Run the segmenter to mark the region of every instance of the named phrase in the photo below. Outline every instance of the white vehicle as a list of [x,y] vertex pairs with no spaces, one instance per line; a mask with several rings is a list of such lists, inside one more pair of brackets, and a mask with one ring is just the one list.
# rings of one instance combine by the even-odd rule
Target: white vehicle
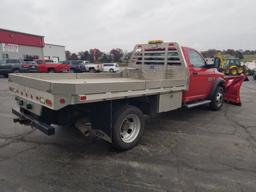
[[102,72],[103,71],[103,67],[102,64],[87,63],[84,64],[84,65],[87,72]]
[[103,71],[106,72],[113,72],[111,73],[119,71],[119,65],[116,63],[103,63]]

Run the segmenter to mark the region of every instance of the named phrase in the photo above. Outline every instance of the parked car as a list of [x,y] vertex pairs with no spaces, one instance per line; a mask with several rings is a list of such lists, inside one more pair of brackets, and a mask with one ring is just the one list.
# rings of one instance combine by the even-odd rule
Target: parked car
[[102,72],[103,71],[103,67],[102,64],[87,63],[84,64],[86,71],[91,72]]
[[37,59],[39,60],[35,60],[38,65],[38,71],[41,73],[52,73],[69,72],[70,70],[70,65],[68,64],[58,63],[54,63],[54,61],[52,60],[46,60],[42,59],[44,60]]
[[119,65],[116,63],[103,63],[103,71],[106,72],[112,72],[113,73],[119,71]]
[[86,70],[85,71],[84,61],[82,60],[67,60],[69,61],[64,61],[63,64],[69,64],[70,66],[70,72],[77,73],[85,72]]
[[36,72],[38,71],[37,64],[33,61],[27,61],[16,59],[6,59],[8,60],[0,61],[0,75],[4,75],[7,78],[10,73],[27,72]]

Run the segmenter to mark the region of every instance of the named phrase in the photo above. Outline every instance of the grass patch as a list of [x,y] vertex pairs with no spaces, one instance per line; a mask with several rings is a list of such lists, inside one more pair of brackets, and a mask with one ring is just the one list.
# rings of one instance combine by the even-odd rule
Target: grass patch
[[256,55],[244,55],[244,59],[240,60],[243,62],[252,62],[250,61],[256,60]]

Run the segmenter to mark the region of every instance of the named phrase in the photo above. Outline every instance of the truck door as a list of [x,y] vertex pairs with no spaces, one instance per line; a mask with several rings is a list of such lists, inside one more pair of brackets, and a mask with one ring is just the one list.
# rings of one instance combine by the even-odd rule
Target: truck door
[[192,49],[188,48],[183,48],[183,49],[188,66],[190,79],[189,84],[189,89],[184,94],[184,102],[192,102],[198,100],[202,100],[207,98],[213,85],[214,81],[214,77],[215,69],[208,68],[205,61],[201,55],[196,51]]

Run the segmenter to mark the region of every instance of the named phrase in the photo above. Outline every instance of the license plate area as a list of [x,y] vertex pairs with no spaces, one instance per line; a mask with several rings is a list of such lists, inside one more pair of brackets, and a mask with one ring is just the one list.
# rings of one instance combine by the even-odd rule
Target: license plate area
[[22,110],[22,108],[36,115],[40,116],[41,114],[42,106],[40,105],[27,100],[19,97],[16,97],[16,99],[17,103]]

